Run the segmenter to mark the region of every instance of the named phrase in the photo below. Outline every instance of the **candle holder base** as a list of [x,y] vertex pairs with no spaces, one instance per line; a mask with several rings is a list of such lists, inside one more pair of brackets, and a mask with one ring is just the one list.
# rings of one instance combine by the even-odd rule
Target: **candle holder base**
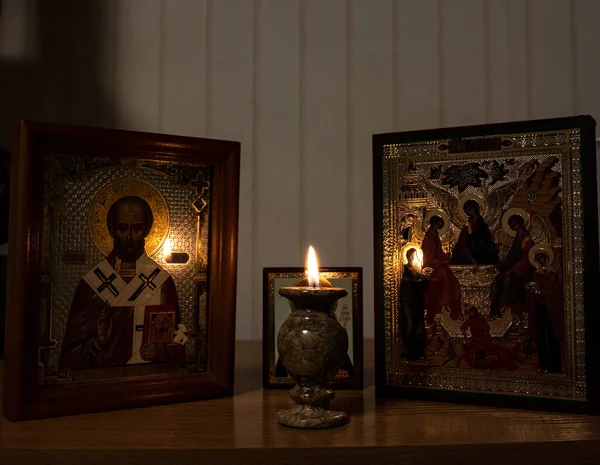
[[345,412],[328,410],[318,406],[298,405],[290,409],[282,410],[277,413],[277,418],[279,423],[285,426],[297,428],[314,429],[321,429],[332,428],[345,425],[349,422],[348,416]]
[[342,411],[335,411],[329,410],[329,404],[335,395],[334,391],[330,389],[323,389],[317,385],[304,386],[300,387],[297,385],[290,392],[290,396],[296,404],[295,407],[277,412],[278,422],[285,426],[310,429],[320,429],[331,428],[346,425],[349,421],[348,415]]

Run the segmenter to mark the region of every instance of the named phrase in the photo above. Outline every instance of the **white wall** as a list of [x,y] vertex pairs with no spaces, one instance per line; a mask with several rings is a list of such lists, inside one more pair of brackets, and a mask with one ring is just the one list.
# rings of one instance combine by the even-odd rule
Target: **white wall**
[[375,133],[589,113],[600,119],[600,0],[4,0],[0,26],[0,94],[2,101],[0,144],[8,144],[8,122],[24,117],[64,122],[242,141],[242,162],[237,335],[243,339],[261,337],[261,269],[266,266],[302,266],[307,245],[314,243],[323,265],[364,267],[365,336],[373,334],[373,285],[371,135]]

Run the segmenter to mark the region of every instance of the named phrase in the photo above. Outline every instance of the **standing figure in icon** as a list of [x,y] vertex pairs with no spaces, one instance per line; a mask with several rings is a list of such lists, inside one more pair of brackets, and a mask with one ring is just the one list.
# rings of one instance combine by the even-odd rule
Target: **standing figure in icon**
[[527,309],[529,316],[528,330],[531,337],[532,344],[538,354],[538,361],[539,371],[551,373],[560,373],[562,369],[562,363],[561,354],[563,350],[564,338],[564,307],[563,286],[558,273],[552,265],[551,250],[540,249],[534,250],[533,261],[537,266],[532,282],[527,285]]
[[494,242],[490,229],[480,212],[480,207],[478,202],[473,199],[469,199],[463,204],[463,209],[468,218],[467,224],[463,226],[452,254],[452,264],[459,264],[494,265],[498,262],[498,250],[497,246]]
[[153,215],[149,204],[140,197],[128,196],[117,200],[110,208],[107,215],[107,231],[113,240],[113,249],[106,258],[92,268],[81,280],[75,292],[70,311],[58,369],[81,369],[153,362],[184,362],[186,358],[184,343],[174,341],[176,329],[185,333],[186,329],[181,322],[175,284],[170,274],[148,256],[145,251],[145,239],[153,226]]
[[[507,348],[501,345],[494,343],[490,330],[490,326],[487,320],[478,310],[475,306],[470,306],[465,312],[466,319],[461,327],[461,331],[465,340],[463,344],[463,354],[459,355],[456,362],[458,368],[462,359],[465,359],[470,367],[480,369],[498,369],[517,370],[519,367],[516,362],[512,352]],[[470,342],[467,337],[467,329],[472,333]]]
[[430,327],[435,328],[435,316],[443,310],[449,311],[450,317],[454,320],[462,319],[461,296],[460,283],[449,267],[449,255],[443,252],[439,231],[444,227],[445,221],[441,216],[433,215],[429,221],[429,226],[421,245],[423,253],[423,265],[432,269],[425,298],[425,307],[427,311],[427,322]]
[[491,285],[491,300],[490,321],[499,317],[509,308],[513,314],[522,322],[523,316],[522,312],[525,301],[525,285],[532,280],[534,269],[529,260],[529,253],[534,243],[525,225],[525,220],[521,215],[513,214],[508,218],[508,225],[516,234],[507,255],[497,264],[498,274],[494,279]]
[[427,339],[424,316],[425,310],[424,304],[427,287],[427,276],[421,271],[421,267],[417,265],[417,249],[411,248],[406,251],[406,258],[407,262],[403,271],[399,292],[401,331],[403,343],[403,351],[402,356],[410,360],[423,360],[425,357],[425,350],[427,343]]

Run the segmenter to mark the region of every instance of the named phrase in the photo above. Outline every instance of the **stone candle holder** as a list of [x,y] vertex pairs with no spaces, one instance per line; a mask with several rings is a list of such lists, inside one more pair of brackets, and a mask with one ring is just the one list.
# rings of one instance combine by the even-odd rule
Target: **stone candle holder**
[[291,301],[292,312],[280,328],[277,340],[278,351],[282,362],[289,375],[295,380],[296,385],[289,393],[296,406],[290,409],[279,411],[277,417],[280,424],[291,427],[319,429],[336,427],[349,423],[348,415],[341,411],[330,411],[329,405],[335,394],[329,387],[329,381],[333,379],[342,365],[348,349],[348,337],[346,331],[334,315],[334,305],[337,300],[347,295],[347,291],[342,288],[334,288],[329,281],[320,277],[320,287],[309,287],[306,277],[291,287],[284,287],[279,290],[280,294]]

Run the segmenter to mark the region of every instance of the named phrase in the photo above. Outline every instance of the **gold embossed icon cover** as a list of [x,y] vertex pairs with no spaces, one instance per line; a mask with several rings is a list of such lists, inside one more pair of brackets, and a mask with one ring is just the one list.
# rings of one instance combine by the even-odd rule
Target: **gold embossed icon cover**
[[594,314],[598,281],[598,231],[594,121],[590,116],[558,119],[378,135],[374,136],[374,166],[377,344],[377,392],[381,395],[399,394],[442,399],[472,400],[532,407],[551,407],[589,410],[595,403],[596,376],[594,370],[597,353],[590,336],[599,318]]
[[[44,273],[42,287],[47,297],[43,301],[44,320],[39,383],[45,385],[173,372],[204,371],[206,355],[202,336],[205,332],[207,292],[202,291],[206,282],[211,169],[200,165],[163,163],[147,160],[133,162],[122,158],[86,158],[49,154],[45,158],[45,215],[42,252]],[[156,343],[145,341],[144,330],[149,324],[146,310],[155,306],[167,306],[172,313],[172,324],[165,331],[166,342]],[[163,251],[167,240],[190,257],[185,264],[170,264]],[[136,226],[142,231],[136,235]]]

